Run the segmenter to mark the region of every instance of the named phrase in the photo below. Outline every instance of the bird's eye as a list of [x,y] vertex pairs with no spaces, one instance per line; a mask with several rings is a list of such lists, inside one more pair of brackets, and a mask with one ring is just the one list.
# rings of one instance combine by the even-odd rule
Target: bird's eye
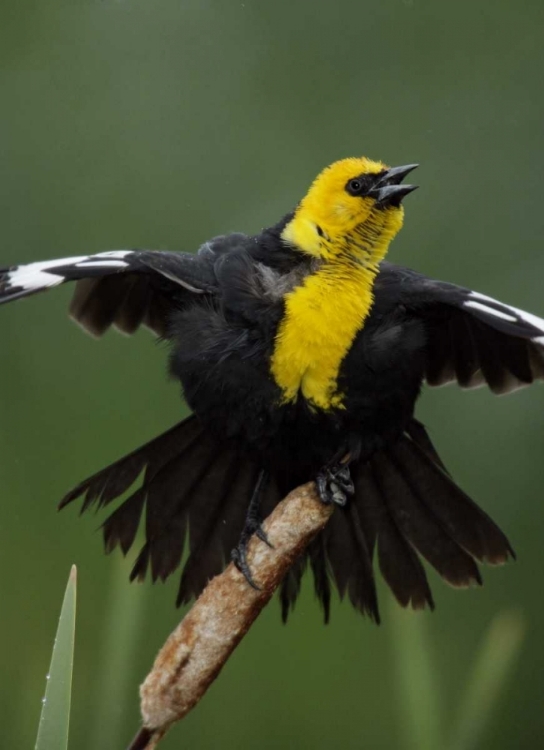
[[345,188],[348,193],[353,196],[361,196],[365,193],[368,186],[366,178],[360,176],[360,177],[350,179],[346,184]]

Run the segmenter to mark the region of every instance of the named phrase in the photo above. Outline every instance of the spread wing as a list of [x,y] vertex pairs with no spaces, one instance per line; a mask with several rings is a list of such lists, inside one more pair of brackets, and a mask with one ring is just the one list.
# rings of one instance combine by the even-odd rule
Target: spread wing
[[416,316],[424,326],[426,342],[426,380],[429,385],[436,386],[454,382],[465,388],[472,388],[487,384],[495,394],[505,394],[531,383],[536,379],[544,379],[544,319],[469,289],[427,278],[408,269],[384,263],[378,277],[376,294],[402,306],[410,317]]
[[102,253],[33,263],[0,269],[0,303],[16,300],[70,281],[76,281],[76,286],[70,308],[70,314],[84,329],[99,337],[112,325],[127,334],[132,334],[142,323],[161,336],[165,335],[169,311],[184,305],[190,297],[214,292],[216,283],[213,267],[214,253],[195,255],[184,253],[138,250],[116,250]]

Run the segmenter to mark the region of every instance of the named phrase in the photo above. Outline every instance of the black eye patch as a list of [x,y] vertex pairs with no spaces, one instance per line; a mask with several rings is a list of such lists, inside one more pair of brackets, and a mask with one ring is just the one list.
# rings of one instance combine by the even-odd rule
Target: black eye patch
[[349,180],[346,184],[345,188],[348,193],[353,196],[363,196],[367,194],[374,184],[379,175],[373,174],[362,174]]

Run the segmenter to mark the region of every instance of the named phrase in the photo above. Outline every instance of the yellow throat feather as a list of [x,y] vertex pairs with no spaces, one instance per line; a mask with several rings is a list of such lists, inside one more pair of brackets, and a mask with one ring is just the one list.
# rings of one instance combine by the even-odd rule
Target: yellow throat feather
[[349,180],[358,176],[379,174],[388,168],[380,162],[353,158],[337,162],[326,168],[316,179],[296,210],[294,216],[282,233],[283,240],[302,252],[319,258],[321,262],[317,270],[307,276],[301,284],[284,297],[285,312],[277,332],[270,372],[281,389],[284,403],[296,401],[299,393],[313,406],[323,410],[344,408],[343,395],[338,389],[338,376],[341,364],[370,311],[373,303],[372,290],[379,263],[385,255],[391,241],[400,229],[403,221],[403,207],[379,208],[374,198],[350,195],[345,188]]

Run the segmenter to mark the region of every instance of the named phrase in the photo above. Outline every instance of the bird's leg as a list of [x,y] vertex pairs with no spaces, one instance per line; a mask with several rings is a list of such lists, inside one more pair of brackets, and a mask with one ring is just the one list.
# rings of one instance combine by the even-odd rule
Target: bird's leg
[[319,496],[322,502],[326,504],[333,503],[341,507],[345,506],[349,497],[354,494],[354,485],[351,478],[348,455],[347,459],[332,462],[321,469],[315,479]]
[[249,584],[256,590],[260,590],[260,588],[253,579],[251,573],[247,560],[247,549],[250,538],[254,534],[262,541],[270,547],[272,546],[262,526],[262,520],[260,514],[260,508],[261,494],[267,479],[267,474],[263,469],[260,473],[251,498],[241,536],[237,547],[232,550],[231,555],[231,559],[238,569],[244,576]]

